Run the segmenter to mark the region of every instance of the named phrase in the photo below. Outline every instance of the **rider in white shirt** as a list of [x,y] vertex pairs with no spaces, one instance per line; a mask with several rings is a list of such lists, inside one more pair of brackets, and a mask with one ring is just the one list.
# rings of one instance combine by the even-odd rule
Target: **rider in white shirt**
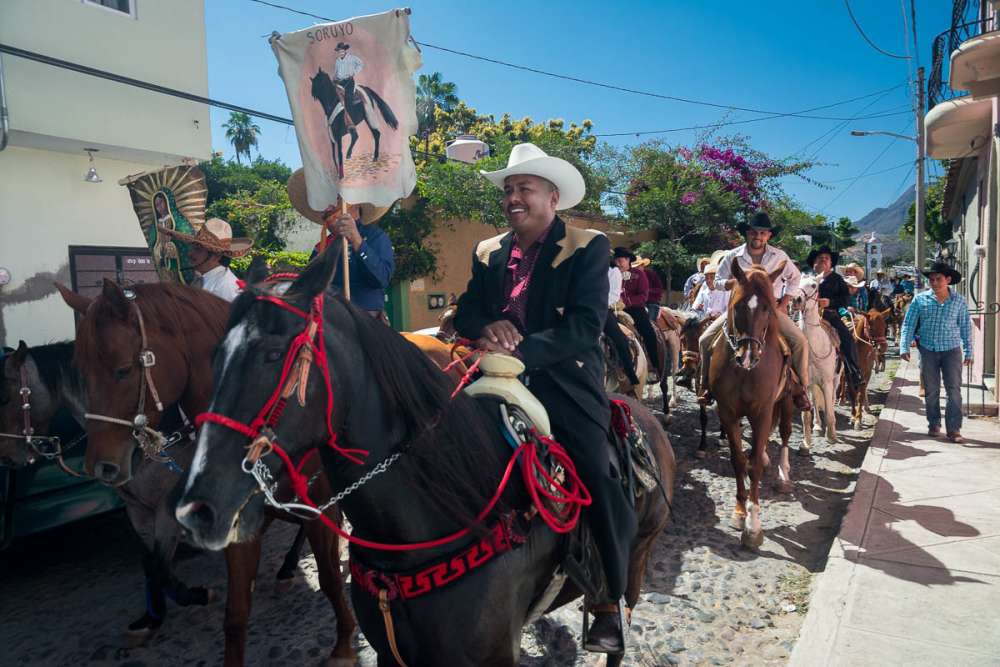
[[716,316],[726,312],[730,295],[728,291],[715,283],[715,278],[719,269],[719,265],[714,263],[706,266],[703,272],[705,276],[704,284],[699,291],[692,306],[693,310],[708,316]]
[[227,301],[233,301],[240,292],[236,276],[222,261],[223,257],[239,257],[250,251],[253,241],[247,238],[233,238],[231,226],[225,221],[214,217],[205,222],[194,236],[161,227],[161,231],[187,244],[187,255],[190,267],[198,273],[201,279],[200,287]]
[[[787,307],[790,300],[799,294],[800,273],[796,265],[782,249],[767,244],[770,238],[781,229],[773,227],[767,213],[757,212],[749,222],[741,224],[739,228],[745,235],[747,242],[727,253],[720,262],[716,279],[726,290],[731,290],[736,281],[732,277],[732,262],[737,261],[742,269],[747,270],[756,263],[769,272],[773,272],[783,263],[782,273],[773,283],[774,296],[778,306],[777,318],[783,336],[791,349],[792,366],[801,383],[809,383],[808,345],[803,333],[788,316]],[[715,341],[727,319],[721,316],[708,327],[699,340],[701,356],[701,390],[700,403],[709,404],[714,400],[708,389],[708,378],[712,349]],[[797,408],[804,411],[812,407],[800,383],[792,389]]]

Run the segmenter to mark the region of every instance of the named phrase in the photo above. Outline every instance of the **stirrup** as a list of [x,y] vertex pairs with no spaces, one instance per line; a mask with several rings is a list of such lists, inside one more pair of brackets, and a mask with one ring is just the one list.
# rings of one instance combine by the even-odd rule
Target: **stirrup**
[[[581,643],[585,651],[591,652],[604,653],[610,655],[622,655],[627,649],[627,645],[626,641],[627,637],[626,629],[630,620],[626,612],[627,607],[623,596],[613,603],[609,603],[607,611],[617,611],[619,620],[618,628],[620,633],[618,637],[622,651],[620,652],[609,652],[602,647],[589,644],[589,631],[590,627],[589,618],[590,611],[585,598],[583,606],[583,618]],[[605,611],[598,608],[606,605],[595,605],[595,611]]]

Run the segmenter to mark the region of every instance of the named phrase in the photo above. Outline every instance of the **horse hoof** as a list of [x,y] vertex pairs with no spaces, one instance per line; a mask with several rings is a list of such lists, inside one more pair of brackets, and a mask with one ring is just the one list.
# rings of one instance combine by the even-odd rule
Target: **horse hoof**
[[133,629],[131,628],[127,629],[124,636],[124,643],[126,648],[131,649],[143,646],[156,636],[159,631],[160,627],[146,627]]
[[697,449],[694,455],[696,459],[698,459],[702,460],[706,458],[706,452],[702,449]]
[[799,455],[807,456],[811,455],[811,448],[803,444],[799,447],[797,451]]
[[730,519],[730,526],[736,529],[743,531],[745,527],[746,520],[746,516],[733,513]]
[[780,494],[794,494],[794,485],[791,481],[780,480],[775,482],[774,487],[775,491]]
[[762,530],[755,533],[751,531],[744,531],[741,536],[741,544],[748,549],[756,550],[763,544],[764,538],[764,534]]

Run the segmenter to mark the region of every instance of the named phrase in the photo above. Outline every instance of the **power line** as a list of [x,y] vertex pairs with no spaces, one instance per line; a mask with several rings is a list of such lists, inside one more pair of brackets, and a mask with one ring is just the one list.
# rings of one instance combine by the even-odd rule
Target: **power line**
[[[801,112],[784,112],[729,105],[629,88],[613,84],[590,80],[570,75],[556,73],[534,67],[512,63],[451,48],[419,41],[414,39],[414,43],[422,47],[445,52],[476,60],[571,82],[654,98],[722,109],[770,115],[777,117],[794,116]],[[336,20],[296,9],[265,0],[247,0],[251,2],[328,22],[336,22]],[[832,104],[820,108],[838,105]],[[631,132],[625,134],[636,134]]]
[[[914,160],[907,160],[907,161],[891,167],[875,172],[868,173],[863,175],[865,178],[882,174],[899,169],[908,165],[913,166],[914,164]],[[829,184],[849,181],[862,176],[858,176],[856,177],[849,177],[825,181],[825,183]]]
[[849,0],[844,0],[844,4],[851,19],[858,32],[873,49],[886,56],[898,59],[909,59],[909,56],[903,56],[891,53],[884,50],[877,46],[867,35],[861,27],[854,15],[849,3]]
[[[866,175],[869,171],[888,151],[896,142],[898,138],[894,137],[882,150],[866,167],[862,172],[855,177],[832,199],[822,208],[823,213],[834,203],[850,190],[856,182]],[[905,129],[906,125],[899,129],[901,130]]]
[[[812,145],[826,138],[825,142],[812,152],[808,159],[813,160],[837,137],[839,132],[847,126],[850,122],[860,119],[863,112],[878,102],[892,91],[885,91],[885,92],[859,109],[850,120],[838,123],[815,139],[809,142],[793,155],[801,155]],[[906,81],[903,85],[908,85]]]

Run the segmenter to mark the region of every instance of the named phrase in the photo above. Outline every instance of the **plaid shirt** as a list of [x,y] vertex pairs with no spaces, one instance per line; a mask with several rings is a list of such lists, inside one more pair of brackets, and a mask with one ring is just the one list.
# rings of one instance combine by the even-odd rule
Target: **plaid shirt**
[[939,303],[932,291],[922,292],[913,299],[906,313],[900,337],[900,354],[909,353],[909,347],[915,336],[919,339],[919,346],[933,352],[941,352],[963,347],[966,359],[972,359],[971,332],[971,321],[965,299],[950,289],[950,297],[943,303]]

